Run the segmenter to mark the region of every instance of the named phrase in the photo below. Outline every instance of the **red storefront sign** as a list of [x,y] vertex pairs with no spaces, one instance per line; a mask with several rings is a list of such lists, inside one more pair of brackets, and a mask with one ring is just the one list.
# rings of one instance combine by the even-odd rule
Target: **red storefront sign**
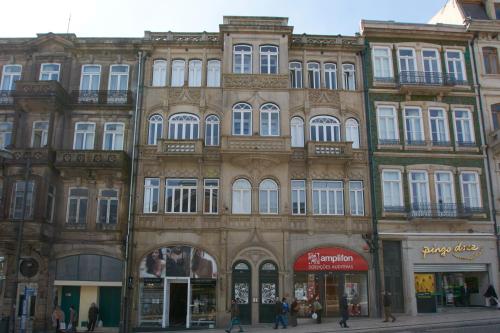
[[341,248],[333,247],[329,247],[327,248],[316,248],[308,251],[299,257],[297,259],[294,264],[294,271],[297,272],[303,271],[307,272],[312,271],[368,271],[368,263],[362,256],[353,251]]

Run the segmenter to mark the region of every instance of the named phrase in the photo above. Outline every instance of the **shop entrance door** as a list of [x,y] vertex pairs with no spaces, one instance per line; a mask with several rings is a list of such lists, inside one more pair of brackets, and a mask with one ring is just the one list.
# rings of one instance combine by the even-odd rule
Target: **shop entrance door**
[[248,263],[240,261],[235,263],[233,267],[232,280],[232,299],[235,299],[238,304],[239,304],[240,318],[241,323],[247,325],[251,324],[251,269]]
[[262,323],[271,323],[275,321],[274,308],[275,300],[279,295],[279,290],[278,273],[277,266],[272,262],[267,261],[261,264],[259,271],[260,298],[259,307],[259,321]]
[[99,317],[103,323],[103,327],[118,327],[120,319],[121,299],[121,287],[99,287]]
[[70,313],[69,309],[71,305],[73,305],[77,314],[79,313],[80,297],[80,286],[62,286],[61,304],[61,308],[65,315],[66,322],[68,322],[70,317]]
[[165,289],[165,302],[164,327],[185,328],[190,328],[190,319],[191,315],[190,310],[191,288],[189,278],[166,278]]
[[340,296],[342,295],[343,291],[343,276],[338,273],[328,273],[324,275],[324,311],[323,315],[326,317],[338,316],[340,314],[339,307]]

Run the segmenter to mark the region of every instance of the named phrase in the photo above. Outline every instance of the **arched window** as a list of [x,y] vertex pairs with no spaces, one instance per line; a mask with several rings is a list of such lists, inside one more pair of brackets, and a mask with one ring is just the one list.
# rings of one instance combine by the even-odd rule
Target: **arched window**
[[313,62],[307,64],[308,71],[309,87],[309,88],[316,89],[320,89],[320,67],[319,63]]
[[259,212],[262,214],[278,214],[278,186],[275,181],[270,179],[266,179],[261,182],[259,188]]
[[339,120],[335,118],[330,116],[318,116],[311,119],[310,124],[310,135],[311,141],[340,141],[340,125]]
[[199,125],[199,121],[198,117],[190,114],[177,114],[170,117],[169,124],[169,139],[174,140],[194,140],[198,139]]
[[299,62],[292,62],[289,64],[290,82],[291,88],[298,88],[298,89],[302,88],[302,64]]
[[261,107],[260,118],[260,126],[261,136],[279,136],[280,132],[279,124],[280,126],[279,117],[279,108],[275,105],[270,103],[266,103]]
[[219,144],[219,135],[220,131],[219,129],[220,123],[219,118],[215,115],[210,115],[206,118],[205,123],[205,145],[208,146],[218,146]]
[[180,87],[184,85],[184,81],[185,61],[183,60],[174,60],[172,63],[172,69],[171,86],[174,87]]
[[235,45],[233,55],[233,73],[244,74],[251,74],[252,70],[252,47],[248,45]]
[[244,179],[238,179],[233,183],[232,192],[232,214],[251,214],[251,186],[248,180]]
[[158,139],[161,139],[162,135],[163,119],[161,115],[155,114],[156,115],[152,115],[149,119],[148,141],[149,146],[150,145],[156,145]]
[[326,63],[324,66],[325,84],[327,89],[337,89],[336,67],[336,63]]
[[346,121],[345,128],[345,140],[349,142],[352,142],[352,148],[358,149],[360,144],[359,131],[359,125],[358,121],[352,118],[350,118]]
[[220,87],[221,67],[221,62],[218,60],[209,60],[207,66],[207,86],[210,87]]
[[233,135],[247,135],[245,136],[251,135],[252,127],[252,109],[250,105],[245,103],[237,103],[233,108]]
[[356,89],[355,80],[355,66],[352,64],[343,64],[342,66],[343,72],[344,90],[354,90]]
[[190,87],[199,87],[201,86],[201,82],[202,64],[201,60],[190,60],[189,63],[189,81],[188,83]]
[[166,86],[167,66],[167,61],[163,60],[155,60],[153,66],[153,74],[152,85],[156,87],[162,87]]
[[302,118],[298,117],[293,117],[291,120],[291,146],[294,147],[304,147],[304,122]]
[[277,74],[278,70],[278,47],[270,45],[265,45],[260,47],[260,70],[261,74]]

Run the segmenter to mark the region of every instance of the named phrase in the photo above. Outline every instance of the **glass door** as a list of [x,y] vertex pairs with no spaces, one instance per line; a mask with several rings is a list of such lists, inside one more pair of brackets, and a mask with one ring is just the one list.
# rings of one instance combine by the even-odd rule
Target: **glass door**
[[323,315],[326,317],[339,316],[340,313],[339,308],[340,295],[341,296],[343,292],[343,280],[341,274],[329,272],[324,275],[324,279],[323,283],[324,289],[324,310]]

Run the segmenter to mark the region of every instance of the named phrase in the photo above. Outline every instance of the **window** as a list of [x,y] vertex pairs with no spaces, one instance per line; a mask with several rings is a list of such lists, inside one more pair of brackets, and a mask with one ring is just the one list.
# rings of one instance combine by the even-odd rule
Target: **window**
[[12,122],[0,122],[0,148],[4,148],[8,147],[11,143],[12,135]]
[[393,78],[393,73],[391,52],[390,48],[382,47],[374,47],[373,50],[374,77],[374,81],[382,81],[387,80]]
[[196,201],[197,183],[196,179],[166,179],[165,213],[196,213]]
[[320,67],[319,63],[312,62],[307,64],[308,70],[308,72],[309,88],[316,89],[320,89]]
[[177,114],[170,117],[169,124],[169,139],[174,140],[194,140],[198,139],[199,125],[199,121],[198,117],[190,114]]
[[292,214],[297,215],[302,215],[306,214],[306,185],[305,180],[291,180],[291,190],[292,210]]
[[157,87],[162,87],[166,86],[167,72],[167,61],[163,60],[155,60],[153,64],[153,71],[152,86]]
[[202,74],[202,62],[199,60],[190,60],[189,63],[189,79],[188,83],[190,87],[199,87],[201,86]]
[[232,192],[232,214],[251,214],[251,185],[247,180],[243,179],[238,179],[233,183]]
[[209,62],[208,60],[207,71],[207,86],[210,87],[220,87],[221,73],[221,62],[218,60],[210,60]]
[[291,146],[294,147],[304,147],[304,121],[299,117],[293,117],[291,120]]
[[218,205],[219,179],[204,179],[204,213],[209,214],[218,214]]
[[172,69],[171,86],[174,87],[181,87],[184,85],[184,81],[185,61],[183,60],[174,60],[172,63]]
[[379,144],[399,144],[399,133],[398,128],[396,111],[394,107],[388,106],[378,106],[377,109],[377,120],[378,138]]
[[325,63],[324,66],[325,84],[327,89],[333,89],[331,90],[337,89],[336,64],[332,63]]
[[291,88],[296,88],[301,89],[302,87],[302,64],[299,62],[292,62],[289,64],[290,82]]
[[441,109],[429,108],[429,117],[431,134],[432,144],[435,145],[449,145],[448,125],[446,117],[445,110]]
[[327,142],[340,141],[340,125],[339,120],[335,118],[330,116],[318,116],[311,119],[310,124],[310,133],[311,141],[325,141]]
[[473,145],[475,144],[474,129],[473,131],[472,117],[470,111],[466,110],[454,110],[455,124],[455,135],[457,143],[461,146]]
[[100,86],[100,81],[101,65],[83,65],[81,73],[80,90],[83,91],[98,91]]
[[279,136],[280,132],[279,109],[276,105],[269,103],[262,105],[260,112],[260,119],[261,123],[260,126],[261,136]]
[[438,50],[423,50],[422,53],[424,73],[425,83],[430,84],[442,84],[442,80],[440,68]]
[[382,170],[383,202],[385,212],[386,211],[401,211],[403,208],[403,200],[402,181],[401,172],[398,170]]
[[34,189],[34,181],[28,181],[28,191],[26,195],[25,215],[23,217],[23,205],[25,194],[25,181],[15,181],[13,188],[13,194],[12,198],[10,214],[10,218],[15,219],[22,219],[24,218],[29,219],[33,218],[33,211]]
[[500,129],[500,104],[493,104],[495,105],[491,105],[492,121],[492,125],[494,130],[496,130]]
[[266,45],[260,47],[260,66],[261,66],[260,70],[261,74],[278,74],[278,47],[274,46],[270,46]]
[[437,171],[434,175],[435,187],[437,207],[439,211],[450,210],[455,203],[455,199],[453,183],[453,176],[451,172],[445,171]]
[[252,47],[247,45],[234,45],[233,62],[233,73],[242,74],[252,74]]
[[45,215],[47,222],[53,222],[54,212],[56,189],[54,185],[49,184],[47,195],[46,210]]
[[261,181],[259,188],[259,212],[262,214],[278,214],[278,186],[275,181],[268,179]]
[[352,142],[352,148],[357,149],[359,149],[360,145],[359,130],[359,124],[357,120],[352,118],[350,118],[346,120],[345,139],[348,142]]
[[208,146],[218,146],[219,144],[220,123],[219,118],[215,115],[211,115],[206,118],[205,123],[205,145]]
[[45,64],[41,64],[41,66],[39,80],[43,81],[52,80],[59,81],[60,73],[60,64],[56,63],[43,63]]
[[125,91],[128,89],[128,85],[129,67],[128,65],[111,65],[110,69],[109,88],[110,91]]
[[446,50],[447,69],[451,80],[457,84],[461,84],[465,83],[466,79],[465,69],[462,51],[451,50],[447,51]]
[[480,192],[479,176],[478,176],[477,172],[460,172],[460,179],[462,199],[463,204],[465,208],[481,208],[482,206]]
[[354,90],[356,89],[355,78],[355,66],[352,64],[344,64],[342,65],[343,73],[343,81],[344,87],[343,85],[344,90]]
[[104,131],[103,150],[123,150],[124,142],[124,123],[105,123],[104,127]]
[[49,122],[47,121],[37,121],[33,123],[32,138],[32,147],[35,148],[41,148],[47,146],[48,134]]
[[0,86],[0,90],[11,91],[11,90],[15,90],[15,87],[16,81],[21,79],[22,67],[21,65],[5,65],[4,67],[3,65],[2,77]]
[[90,150],[94,148],[95,124],[96,123],[75,123],[75,132],[73,149],[78,150]]
[[498,65],[498,53],[496,48],[492,47],[485,47],[482,49],[483,55],[484,65],[486,75],[487,74],[499,74]]
[[86,222],[87,209],[88,197],[88,188],[69,188],[68,208],[67,219],[67,223],[72,224],[85,224]]
[[404,109],[405,121],[405,136],[407,144],[412,145],[425,145],[423,129],[422,116],[420,108],[410,108],[408,107]]
[[398,59],[400,75],[400,83],[415,83],[417,82],[415,53],[413,49],[403,49],[398,49]]
[[97,223],[106,224],[117,224],[118,210],[118,191],[113,189],[104,189],[99,191],[98,218]]
[[430,200],[428,176],[426,171],[410,171],[409,174],[410,192],[410,196],[412,208],[412,211],[425,211],[429,209],[429,204]]
[[343,185],[342,181],[312,181],[312,188],[313,212],[316,215],[344,215]]
[[364,216],[364,204],[363,181],[349,181],[349,192],[350,210],[350,214],[356,216]]
[[156,145],[158,139],[161,139],[162,135],[162,130],[163,120],[162,116],[155,114],[157,115],[152,115],[149,119],[148,140],[148,145]]
[[245,103],[237,103],[233,108],[233,135],[251,135],[252,131],[252,110],[251,106]]
[[159,210],[159,201],[160,179],[158,178],[145,178],[144,183],[144,194],[143,213],[157,213]]

